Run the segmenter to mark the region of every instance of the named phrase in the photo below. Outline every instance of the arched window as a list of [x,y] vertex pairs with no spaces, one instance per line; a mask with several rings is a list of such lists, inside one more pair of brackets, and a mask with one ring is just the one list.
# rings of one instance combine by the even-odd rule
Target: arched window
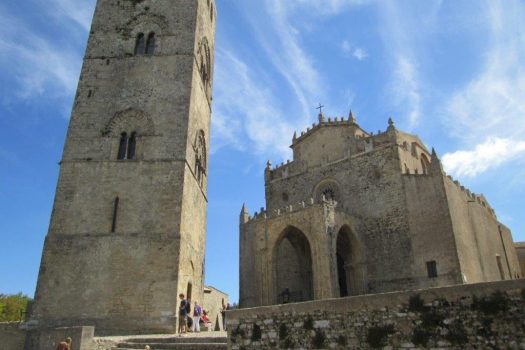
[[136,132],[133,132],[130,137],[128,143],[127,155],[127,159],[133,159],[135,158],[136,142]]
[[155,34],[154,32],[153,32],[149,34],[147,41],[145,54],[148,55],[152,55],[154,54],[156,41]]
[[314,190],[314,197],[317,201],[321,201],[323,198],[328,201],[332,200],[338,202],[340,198],[340,190],[338,185],[335,181],[331,180],[323,180],[318,184]]
[[144,53],[145,45],[145,38],[143,33],[139,33],[137,36],[136,40],[135,49],[135,55],[140,55]]
[[119,144],[119,148],[117,158],[118,160],[122,160],[126,158],[126,152],[128,141],[127,132],[126,134],[125,132],[121,134],[121,136]]
[[208,43],[207,38],[203,38],[200,43],[198,52],[197,56],[197,60],[199,71],[201,75],[202,80],[206,88],[209,84],[211,79],[211,55]]
[[128,133],[123,132],[120,139],[118,152],[117,159],[120,160],[131,159],[135,159],[136,154],[137,132],[132,132],[128,138]]
[[421,157],[422,172],[423,174],[428,175],[428,174],[430,167],[430,162],[425,154],[422,153],[420,159]]
[[204,177],[206,176],[207,160],[206,145],[206,141],[205,136],[202,130],[198,132],[196,137],[194,146],[195,156],[195,174],[200,185],[202,186]]

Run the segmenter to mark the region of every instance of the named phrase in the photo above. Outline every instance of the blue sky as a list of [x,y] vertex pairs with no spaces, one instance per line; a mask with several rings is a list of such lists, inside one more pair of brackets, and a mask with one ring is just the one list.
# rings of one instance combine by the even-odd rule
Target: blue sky
[[[327,117],[346,116],[351,107],[362,127],[370,131],[384,130],[391,115],[400,129],[418,134],[429,147],[435,147],[447,171],[475,193],[484,193],[502,221],[512,229],[516,241],[525,240],[525,225],[522,199],[525,195],[525,31],[525,2],[517,0],[456,1],[420,0],[217,0],[218,18],[215,68],[213,122],[210,166],[206,281],[231,295],[233,301],[238,299],[238,215],[244,201],[253,212],[264,206],[263,170],[267,159],[279,164],[292,156],[289,147],[294,130],[305,130],[316,118],[316,105],[324,103]],[[65,135],[95,1],[91,0],[0,0],[0,90],[0,130],[4,131],[0,143],[0,293],[34,293],[43,242],[47,230]]]

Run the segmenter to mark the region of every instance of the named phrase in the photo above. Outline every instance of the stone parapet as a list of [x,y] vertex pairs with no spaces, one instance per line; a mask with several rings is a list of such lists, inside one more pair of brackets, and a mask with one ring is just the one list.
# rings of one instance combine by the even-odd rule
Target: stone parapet
[[475,348],[480,349],[488,347],[516,349],[525,347],[525,330],[523,326],[525,319],[525,280],[518,280],[454,286],[411,291],[360,296],[236,310],[227,313],[229,329],[229,349],[264,349],[289,348],[316,349],[320,348],[343,349],[365,349],[387,346],[391,349],[435,347],[443,349]]

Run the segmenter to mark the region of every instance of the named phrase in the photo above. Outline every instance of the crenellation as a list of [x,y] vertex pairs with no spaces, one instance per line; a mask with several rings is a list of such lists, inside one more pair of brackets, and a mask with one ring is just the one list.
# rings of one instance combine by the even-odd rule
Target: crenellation
[[255,212],[254,215],[248,218],[248,222],[270,219],[281,216],[288,213],[295,213],[314,206],[326,204],[334,206],[335,204],[333,201],[329,200],[320,201],[319,203],[316,203],[314,198],[310,198],[306,201],[302,201],[295,204],[291,204],[278,208],[277,208],[270,212],[262,206],[260,212]]

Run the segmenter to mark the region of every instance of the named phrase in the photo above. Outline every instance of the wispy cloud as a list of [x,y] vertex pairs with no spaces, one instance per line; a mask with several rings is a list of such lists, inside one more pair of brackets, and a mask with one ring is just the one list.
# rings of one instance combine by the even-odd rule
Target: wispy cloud
[[342,48],[343,54],[347,57],[352,57],[360,61],[361,61],[365,60],[368,56],[368,54],[365,49],[359,47],[355,47],[350,44],[347,40],[344,40],[341,45],[341,50]]
[[[253,27],[257,34],[258,41],[266,53],[266,57],[286,81],[292,90],[302,108],[302,112],[304,120],[311,111],[311,100],[315,101],[323,98],[324,84],[319,73],[316,68],[312,58],[302,45],[301,31],[297,29],[294,23],[294,11],[298,10],[297,3],[289,2],[285,2],[278,0],[264,0],[266,15],[263,20],[266,21],[271,21],[271,25],[267,25],[261,26],[259,22],[253,23]],[[278,55],[274,54],[279,51]],[[265,28],[264,31],[260,28]]]
[[330,16],[337,15],[351,7],[358,5],[364,5],[369,4],[374,2],[374,0],[298,0],[294,1],[289,1],[289,3],[294,4],[301,7],[307,8],[311,11],[317,15]]
[[525,141],[516,142],[512,140],[492,137],[475,146],[473,150],[462,150],[443,155],[443,164],[446,171],[457,176],[473,177],[490,169],[496,168],[504,164],[521,156],[525,155]]
[[401,11],[399,3],[385,2],[378,6],[382,23],[384,24],[381,30],[387,56],[388,62],[391,62],[391,80],[388,86],[388,90],[391,102],[396,109],[402,113],[402,120],[405,124],[405,128],[412,130],[420,124],[422,106],[421,87],[421,79],[418,67],[418,57],[416,47],[416,41],[413,36],[419,23],[413,23],[406,19],[408,16],[406,11]]
[[[490,35],[485,64],[482,70],[463,88],[452,95],[447,104],[448,118],[446,122],[453,135],[462,141],[466,151],[458,151],[444,156],[448,161],[451,173],[474,176],[518,157],[525,157],[524,147],[525,143],[525,75],[525,25],[523,21],[525,14],[525,4],[519,1],[492,1],[487,3],[486,20]],[[479,163],[486,157],[490,158],[491,164],[485,166]],[[466,155],[478,156],[479,160],[465,160]],[[492,135],[492,138],[486,139],[486,135]]]
[[79,74],[80,67],[82,60],[81,52],[58,40],[51,42],[30,29],[20,18],[16,18],[6,13],[0,9],[0,29],[3,34],[0,38],[0,64],[4,68],[0,68],[4,76],[12,78],[16,83],[17,96],[23,100],[48,93],[47,97],[60,97],[74,94]]
[[84,0],[80,1],[76,0],[38,0],[43,4],[42,8],[53,9],[50,13],[56,18],[61,19],[65,16],[78,24],[87,32],[90,28],[95,0]]
[[293,129],[292,125],[283,117],[283,112],[278,109],[278,100],[271,90],[265,88],[258,79],[254,69],[232,52],[219,49],[216,55],[217,62],[216,69],[215,87],[216,95],[214,110],[213,126],[215,135],[214,144],[215,151],[226,145],[232,146],[238,149],[244,149],[248,148],[259,154],[265,154],[269,156],[275,156],[284,159],[290,155],[289,144]]

